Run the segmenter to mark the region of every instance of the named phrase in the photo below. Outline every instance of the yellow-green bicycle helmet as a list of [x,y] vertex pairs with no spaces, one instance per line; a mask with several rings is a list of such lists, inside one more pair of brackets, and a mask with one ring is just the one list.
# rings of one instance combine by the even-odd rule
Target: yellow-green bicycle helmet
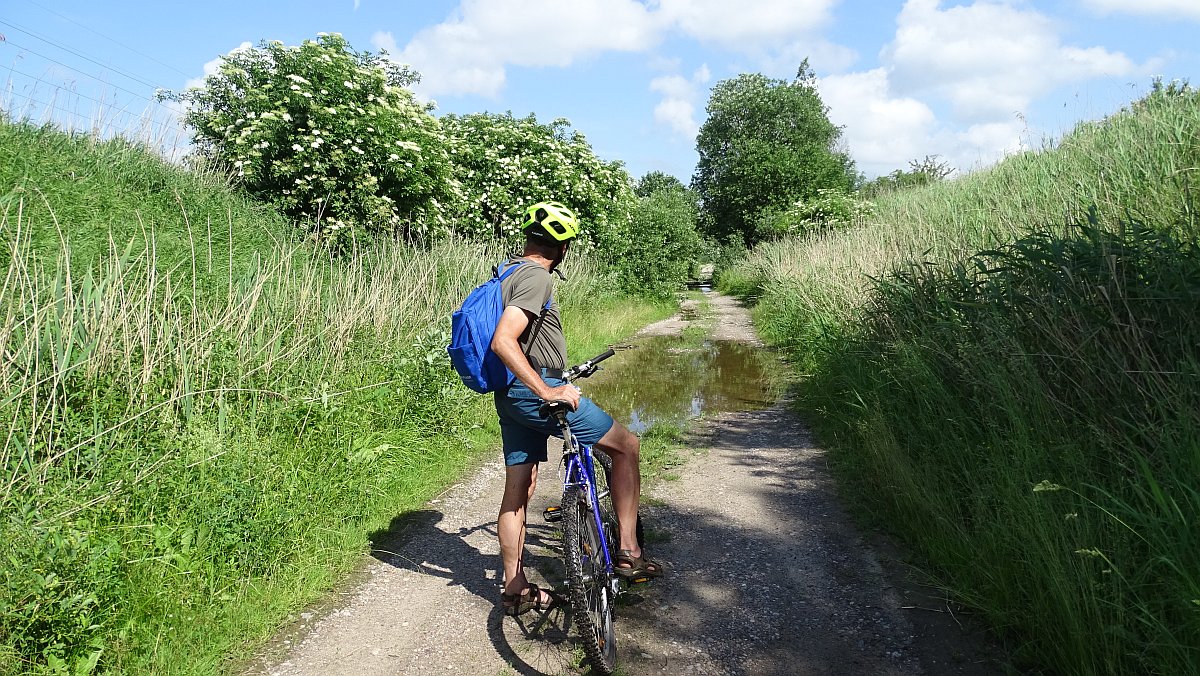
[[526,219],[521,226],[524,233],[528,236],[547,241],[559,243],[568,242],[579,236],[580,230],[577,218],[572,210],[558,202],[540,202],[529,207],[526,211]]

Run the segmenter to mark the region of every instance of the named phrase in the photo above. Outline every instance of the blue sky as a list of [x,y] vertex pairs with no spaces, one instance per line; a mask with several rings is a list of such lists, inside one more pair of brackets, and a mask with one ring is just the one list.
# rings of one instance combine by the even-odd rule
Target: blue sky
[[164,136],[173,111],[152,102],[155,88],[182,89],[212,70],[221,54],[264,39],[296,44],[321,32],[340,32],[357,50],[383,50],[424,74],[417,94],[437,102],[437,112],[511,111],[519,117],[534,112],[541,121],[567,117],[604,159],[621,159],[634,176],[661,169],[687,182],[695,166],[695,135],[712,85],[746,71],[789,79],[808,56],[833,121],[844,127],[843,142],[861,170],[870,177],[906,167],[909,160],[937,153],[962,172],[981,167],[1022,148],[1038,148],[1081,120],[1100,118],[1145,93],[1154,77],[1188,80],[1200,72],[1200,0],[889,0],[487,0],[386,2],[382,0],[211,0],[205,3],[55,0],[6,0],[0,15],[0,67],[5,85],[0,102],[7,109],[39,120],[52,107],[55,120],[86,130],[95,126]]

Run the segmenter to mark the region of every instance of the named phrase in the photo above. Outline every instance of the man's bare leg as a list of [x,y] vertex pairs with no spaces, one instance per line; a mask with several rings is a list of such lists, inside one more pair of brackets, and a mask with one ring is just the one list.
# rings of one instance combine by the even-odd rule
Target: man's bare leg
[[640,439],[619,422],[614,422],[613,426],[595,445],[611,457],[614,464],[610,478],[610,486],[613,503],[620,525],[620,550],[628,550],[633,557],[640,557],[642,553],[636,537],[636,528],[638,509],[640,498]]
[[505,486],[497,522],[497,527],[504,577],[504,593],[519,593],[525,589],[527,582],[523,568],[523,557],[526,526],[525,522],[528,503],[536,487],[537,463],[531,463],[506,467],[506,475]]
[[[526,530],[526,517],[528,504],[535,492],[539,466],[535,463],[521,465],[507,466],[504,492],[497,521],[497,529],[500,546],[504,579],[503,590],[505,594],[519,594],[525,591],[529,583],[524,571],[523,559]],[[548,594],[543,591],[541,602],[547,602]]]

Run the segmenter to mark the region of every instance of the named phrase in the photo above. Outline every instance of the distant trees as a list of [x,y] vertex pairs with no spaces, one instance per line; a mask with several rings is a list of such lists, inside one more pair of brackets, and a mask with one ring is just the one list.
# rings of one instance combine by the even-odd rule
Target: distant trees
[[910,160],[908,171],[898,170],[865,183],[858,189],[861,195],[868,198],[887,193],[910,188],[918,187],[943,180],[952,174],[955,170],[949,163],[941,159],[939,155],[926,155],[922,160]]
[[805,59],[793,81],[777,80],[758,74],[743,74],[715,85],[707,106],[708,117],[701,127],[697,141],[699,161],[691,184],[702,200],[701,228],[711,237],[723,241],[734,235],[752,244],[761,211],[785,209],[799,200],[815,199],[822,188],[849,192],[857,180],[852,160],[837,148],[841,130],[827,118],[827,109],[816,90],[814,74]]
[[699,206],[696,194],[675,177],[660,171],[651,171],[635,183],[634,190],[638,197],[635,215],[631,224],[627,247],[617,266],[625,283],[644,293],[664,295],[679,288],[689,276],[692,268],[703,254],[703,243],[697,228]]
[[634,192],[640,197],[646,197],[656,192],[667,189],[685,188],[684,184],[676,177],[661,171],[656,170],[647,173],[635,182],[634,187]]

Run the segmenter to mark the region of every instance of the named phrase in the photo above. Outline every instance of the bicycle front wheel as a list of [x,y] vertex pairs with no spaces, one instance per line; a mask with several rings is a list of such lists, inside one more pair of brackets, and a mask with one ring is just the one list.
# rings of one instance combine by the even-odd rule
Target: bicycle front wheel
[[569,487],[564,495],[563,512],[564,555],[572,608],[585,653],[597,672],[605,675],[613,673],[616,664],[615,615],[615,600],[605,563],[602,542],[586,492],[577,487]]

